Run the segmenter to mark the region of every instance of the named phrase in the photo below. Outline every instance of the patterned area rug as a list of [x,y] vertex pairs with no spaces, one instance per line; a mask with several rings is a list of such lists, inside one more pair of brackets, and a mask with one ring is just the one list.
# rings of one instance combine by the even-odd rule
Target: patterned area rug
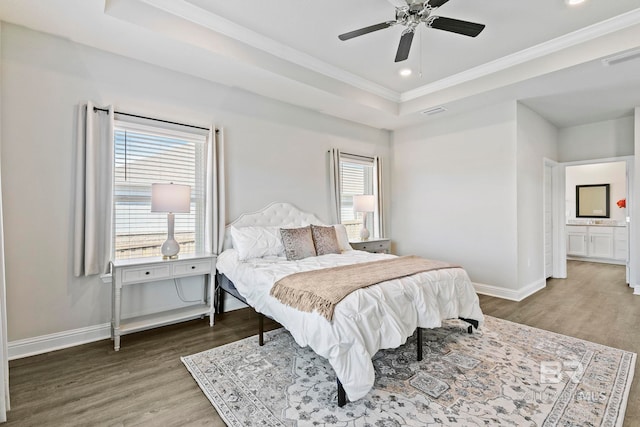
[[183,362],[225,422],[231,426],[427,426],[435,425],[478,426],[497,425],[520,426],[621,426],[634,370],[636,354],[486,316],[486,324],[478,331],[467,335],[465,324],[458,321],[447,322],[442,328],[424,331],[424,360],[416,362],[416,340],[410,338],[406,344],[396,349],[379,351],[375,356],[376,384],[367,396],[342,408],[337,407],[335,374],[330,365],[308,348],[300,348],[287,331],[281,329],[267,333],[264,347],[258,347],[256,336],[183,358]]

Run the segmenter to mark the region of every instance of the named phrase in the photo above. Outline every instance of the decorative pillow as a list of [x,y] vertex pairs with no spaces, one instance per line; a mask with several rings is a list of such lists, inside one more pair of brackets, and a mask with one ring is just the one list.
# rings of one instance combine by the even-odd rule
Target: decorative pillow
[[336,230],[333,226],[320,226],[311,224],[312,237],[317,255],[334,254],[340,254],[341,252],[337,239]]
[[260,227],[256,226],[242,227],[237,227],[231,226],[230,229],[233,246],[238,252],[239,260],[243,261],[254,258],[261,258],[267,256],[280,256],[284,255],[284,247],[282,244],[278,227]]
[[287,260],[299,260],[309,257],[316,256],[316,251],[313,240],[310,226],[288,229],[280,229],[281,236]]
[[350,246],[348,236],[345,225],[341,224],[336,224],[334,226],[339,247],[341,252],[351,251],[354,249]]

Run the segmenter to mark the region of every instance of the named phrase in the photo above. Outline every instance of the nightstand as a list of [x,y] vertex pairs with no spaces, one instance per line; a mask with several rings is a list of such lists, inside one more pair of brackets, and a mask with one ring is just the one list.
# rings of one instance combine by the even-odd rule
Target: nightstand
[[390,238],[377,238],[375,239],[371,239],[364,241],[351,241],[349,242],[351,246],[354,250],[360,250],[369,252],[374,253],[390,253]]

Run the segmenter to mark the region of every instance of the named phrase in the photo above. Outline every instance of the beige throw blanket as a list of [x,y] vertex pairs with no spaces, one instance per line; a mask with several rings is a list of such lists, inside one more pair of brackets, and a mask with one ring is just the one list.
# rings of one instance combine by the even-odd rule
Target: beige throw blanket
[[460,267],[445,262],[426,259],[415,256],[404,256],[391,259],[349,265],[297,273],[286,276],[275,283],[271,290],[270,294],[285,304],[302,311],[309,312],[316,311],[331,322],[335,307],[338,303],[353,291],[389,280],[400,278],[423,272],[441,269]]

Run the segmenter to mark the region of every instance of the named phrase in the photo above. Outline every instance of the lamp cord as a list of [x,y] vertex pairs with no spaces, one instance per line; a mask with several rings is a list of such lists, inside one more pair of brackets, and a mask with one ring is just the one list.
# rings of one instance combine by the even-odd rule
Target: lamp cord
[[178,279],[174,278],[174,285],[178,296],[181,301],[187,303],[192,303],[201,301],[200,299],[192,300],[186,300],[183,295],[182,285],[181,284]]

